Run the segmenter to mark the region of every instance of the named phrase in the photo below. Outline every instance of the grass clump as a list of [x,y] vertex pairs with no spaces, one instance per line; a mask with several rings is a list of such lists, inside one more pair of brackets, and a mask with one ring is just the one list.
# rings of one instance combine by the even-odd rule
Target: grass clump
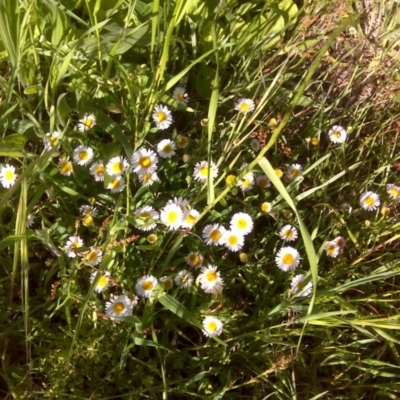
[[348,3],[303,5],[290,0],[260,2],[64,1],[0,3],[1,92],[0,187],[1,336],[2,357],[0,391],[5,399],[42,398],[102,399],[123,398],[305,398],[395,398],[399,391],[399,323],[398,202],[400,195],[398,176],[398,74],[397,37],[398,11],[395,5],[360,1],[356,11]]

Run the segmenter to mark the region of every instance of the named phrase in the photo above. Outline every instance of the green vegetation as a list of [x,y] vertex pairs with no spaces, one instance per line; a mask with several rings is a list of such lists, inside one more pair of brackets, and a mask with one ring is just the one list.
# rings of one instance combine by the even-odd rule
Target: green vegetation
[[400,399],[400,373],[399,152],[399,11],[395,2],[357,1],[357,8],[346,2],[300,2],[293,0],[172,0],[0,0],[0,263],[2,270],[0,281],[0,397],[6,399],[319,399]]

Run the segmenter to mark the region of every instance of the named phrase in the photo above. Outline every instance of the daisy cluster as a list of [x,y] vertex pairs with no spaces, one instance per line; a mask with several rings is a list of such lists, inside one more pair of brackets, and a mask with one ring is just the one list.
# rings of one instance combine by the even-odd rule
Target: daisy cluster
[[[200,207],[201,198],[192,202],[181,196],[171,196],[164,200],[165,191],[152,196],[135,198],[130,210],[134,227],[145,235],[148,243],[153,244],[158,243],[158,235],[179,233],[190,237],[190,245],[184,258],[185,266],[177,271],[174,265],[169,275],[157,274],[154,270],[138,278],[132,288],[119,294],[111,294],[103,300],[105,313],[111,320],[118,321],[130,316],[139,304],[139,299],[154,301],[159,291],[181,290],[185,293],[202,292],[204,296],[210,295],[217,300],[222,295],[228,272],[221,269],[215,255],[221,260],[238,253],[240,261],[247,262],[247,254],[242,252],[247,245],[248,235],[257,234],[253,218],[244,205],[238,210],[226,212],[223,217],[228,219],[229,223],[216,222],[216,217],[200,226],[201,220],[205,215]],[[111,193],[123,193],[132,177],[137,184],[135,188],[144,187],[150,192],[155,181],[162,185],[161,173],[164,163],[168,165],[178,152],[189,145],[189,138],[174,134],[169,137],[159,138],[156,143],[145,142],[128,157],[119,153],[109,157],[98,157],[97,145],[88,145],[88,133],[96,127],[96,116],[91,113],[84,115],[77,125],[77,129],[82,135],[82,141],[67,154],[62,154],[57,162],[60,175],[69,177],[81,168],[86,168],[94,181],[99,182]],[[107,295],[108,290],[119,291],[120,286],[112,276],[116,271],[102,269],[102,260],[107,248],[95,244],[83,243],[88,240],[76,230],[74,235],[68,237],[63,245],[66,256],[79,267],[86,266],[90,271],[88,278],[94,292],[103,297]],[[294,244],[299,237],[299,232],[294,224],[285,224],[277,231],[280,241],[274,256],[276,267],[287,274],[300,267],[301,257]],[[242,195],[246,196],[256,188],[263,191],[272,186],[267,176],[249,170],[249,164],[243,161],[238,169],[241,179],[230,173],[225,178],[226,185],[240,189]],[[220,161],[197,157],[191,165],[187,155],[193,173],[188,181],[193,185],[202,186],[218,179],[222,169]],[[167,131],[173,123],[173,114],[166,105],[157,104],[150,116],[158,131]],[[305,274],[297,274],[292,277],[289,294],[304,298],[312,293],[313,285]],[[79,208],[79,221],[85,227],[94,227],[99,214],[98,204],[94,201]],[[298,163],[293,163],[275,171],[276,175],[287,182],[300,182],[304,173],[303,166]],[[219,336],[223,331],[223,322],[215,316],[205,315],[202,324],[204,335],[208,337]],[[345,250],[346,238],[339,236],[326,242],[323,246],[328,257],[336,258]],[[381,204],[378,193],[367,191],[360,195],[359,206],[366,211],[376,211]],[[4,188],[11,188],[18,176],[14,166],[8,164],[0,168],[0,182]],[[243,119],[257,108],[252,99],[242,98],[235,102],[234,108]],[[59,148],[62,144],[63,136],[57,131],[45,134],[43,141],[45,151]],[[334,144],[343,144],[347,139],[347,130],[335,124],[328,132],[328,138]],[[190,100],[184,87],[176,87],[172,96],[178,108],[185,108]],[[252,156],[261,150],[261,141],[252,136],[247,142]],[[390,183],[387,187],[387,193],[392,201],[400,199],[400,187]],[[258,216],[273,215],[274,204],[265,201],[260,204],[261,212]],[[34,214],[29,214],[26,223],[29,228],[34,224]],[[269,126],[277,126],[277,121],[271,120]],[[347,208],[351,212],[352,208],[349,204]],[[229,147],[225,142],[223,148]]]

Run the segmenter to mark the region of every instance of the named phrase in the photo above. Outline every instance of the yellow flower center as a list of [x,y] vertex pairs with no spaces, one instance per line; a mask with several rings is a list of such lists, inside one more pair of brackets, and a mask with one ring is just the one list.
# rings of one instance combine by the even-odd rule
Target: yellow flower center
[[194,265],[198,265],[202,262],[201,261],[200,257],[196,254],[191,254],[189,257],[190,262]]
[[209,322],[207,326],[207,330],[210,332],[215,332],[217,328],[217,324],[216,323],[212,321],[213,322]]
[[298,176],[300,172],[299,169],[292,169],[291,174],[293,178],[294,176],[294,178]]
[[315,137],[311,139],[311,144],[315,146],[317,146],[319,143],[319,139]]
[[143,182],[149,182],[152,178],[152,173],[147,173],[143,175],[142,178]]
[[177,141],[177,143],[178,147],[183,148],[187,146],[189,142],[189,140],[184,136],[178,136]]
[[201,168],[200,171],[200,175],[204,176],[202,177],[207,177],[208,175],[208,166],[205,166]]
[[62,164],[60,168],[60,172],[63,174],[67,174],[71,172],[72,170],[72,163],[69,161],[67,161]]
[[332,134],[336,139],[337,137],[337,139],[341,137],[341,132],[339,130],[335,130]]
[[167,120],[167,114],[165,112],[161,111],[160,110],[157,114],[157,118],[158,122],[163,122]]
[[399,194],[399,190],[396,188],[391,188],[389,192],[390,192],[390,193],[393,197],[397,197]]
[[101,276],[101,277],[98,282],[97,285],[97,286],[102,288],[106,286],[108,282],[108,280],[106,276]]
[[335,253],[337,248],[335,247],[337,246],[331,245],[330,244],[327,248],[327,252],[330,254],[334,254]]
[[233,235],[234,236],[230,236],[228,239],[228,243],[231,245],[236,245],[238,242],[238,237]]
[[117,189],[120,185],[120,180],[116,179],[114,180],[110,183],[110,184],[113,189]]
[[269,212],[271,208],[269,204],[267,203],[263,203],[261,206],[262,211],[267,212]]
[[144,212],[140,214],[140,217],[144,219],[148,219],[151,218],[151,214],[147,212]]
[[117,174],[121,174],[123,170],[123,162],[120,161],[120,162],[115,163],[112,167],[113,172],[115,172]]
[[195,223],[197,219],[190,214],[188,214],[186,218],[186,222],[189,224],[193,224]]
[[98,165],[95,171],[97,175],[103,175],[104,173],[104,166],[102,165]]
[[217,229],[213,230],[212,230],[210,234],[210,238],[214,241],[218,241],[221,237],[222,236],[221,232]]
[[88,128],[92,127],[94,123],[94,120],[93,119],[89,117],[90,118],[86,118],[84,121],[84,125]]
[[139,159],[139,165],[143,168],[147,168],[152,165],[151,164],[152,162],[150,157],[148,156],[144,156]]
[[119,302],[113,304],[113,309],[115,313],[120,314],[124,311],[125,307],[123,303]]
[[248,179],[242,179],[242,186],[246,188],[250,186],[251,186],[251,181]]
[[239,107],[241,112],[247,112],[249,110],[250,106],[247,102],[242,102],[244,103],[241,103]]
[[172,152],[172,146],[169,144],[168,144],[164,146],[163,151],[164,153],[168,153],[167,154]]
[[207,271],[205,275],[206,279],[210,282],[212,282],[216,280],[217,278],[217,273],[214,271]]
[[374,204],[375,200],[370,196],[368,196],[364,201],[367,206],[372,206]]
[[282,170],[278,168],[274,170],[276,174],[278,177],[279,178],[281,178],[283,174]]
[[179,92],[177,96],[180,101],[184,101],[185,97],[185,92]]
[[284,232],[284,236],[289,239],[293,237],[294,233],[292,230],[293,229],[288,229]]
[[237,222],[237,227],[240,229],[245,229],[247,226],[248,225],[246,220],[244,219],[239,219]]
[[56,145],[58,142],[59,138],[55,136],[51,136],[50,139],[50,144],[51,142],[52,146],[56,146]]
[[96,260],[97,260],[98,256],[96,251],[91,251],[87,254],[86,258],[88,261],[92,261],[92,262]]
[[172,223],[173,223],[178,220],[178,215],[176,211],[170,211],[167,216],[167,220]]
[[86,150],[82,150],[84,151],[79,152],[78,156],[80,160],[84,160],[83,161],[88,159],[89,157],[89,155],[87,151]]
[[146,281],[145,281],[142,283],[142,287],[144,291],[148,291],[152,290],[154,285],[153,285],[152,281],[148,281],[150,280]]
[[287,265],[289,265],[293,263],[294,259],[293,255],[291,254],[285,254],[282,258],[283,263]]
[[301,290],[304,286],[304,281],[302,280],[298,280],[300,281],[296,284],[296,288],[299,290]]
[[14,173],[12,171],[8,170],[7,170],[4,175],[6,179],[6,180],[11,181],[14,177]]

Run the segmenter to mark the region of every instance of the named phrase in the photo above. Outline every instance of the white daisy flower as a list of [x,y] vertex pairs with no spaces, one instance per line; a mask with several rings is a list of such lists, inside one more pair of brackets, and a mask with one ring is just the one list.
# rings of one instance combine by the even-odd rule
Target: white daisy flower
[[45,148],[47,151],[51,150],[59,145],[60,141],[60,133],[57,131],[53,131],[53,133],[46,133],[43,141]]
[[[209,170],[209,165],[207,161],[201,161],[196,164],[194,170],[194,179],[202,183],[206,183],[208,178]],[[217,178],[218,174],[218,167],[212,162],[211,161],[211,166],[210,177],[213,179]]]
[[150,298],[151,295],[158,282],[158,280],[153,276],[149,275],[145,275],[138,280],[135,286],[135,289],[138,295],[142,297],[149,298]]
[[187,93],[186,92],[185,88],[181,87],[176,87],[174,90],[173,94],[173,98],[175,99],[178,104],[185,105],[188,103],[189,98]]
[[100,293],[104,291],[108,288],[110,283],[109,280],[110,273],[108,271],[104,272],[105,273],[95,271],[91,274],[90,279],[90,281],[91,285],[96,278],[99,273],[100,277],[94,289],[95,292]]
[[266,175],[258,175],[256,178],[256,182],[258,186],[264,189],[268,188],[270,185],[270,181]]
[[[238,181],[237,186],[239,186],[243,192],[245,192],[251,190],[254,186],[255,179],[252,171],[251,171],[249,172],[248,172]],[[240,168],[241,171],[245,169],[248,165],[247,163],[244,163]]]
[[387,191],[387,192],[391,198],[396,200],[400,198],[400,187],[397,186],[393,184],[389,184],[386,189]]
[[224,237],[224,245],[230,250],[234,252],[238,251],[243,247],[244,243],[244,236],[236,231],[226,231]]
[[277,254],[276,253],[275,261],[278,267],[282,270],[286,272],[296,269],[299,265],[300,261],[300,255],[298,251],[294,248],[289,246],[285,247],[283,247],[279,250]]
[[329,138],[333,143],[340,144],[345,142],[347,136],[347,132],[346,131],[343,127],[335,125],[329,130],[328,134]]
[[26,219],[26,226],[27,228],[31,228],[34,223],[35,217],[33,214],[28,214],[28,215]]
[[190,210],[189,202],[185,199],[182,197],[174,197],[174,199],[170,199],[167,203],[167,205],[175,204],[179,206],[181,208],[183,215],[186,215]]
[[105,171],[104,165],[102,160],[100,160],[95,162],[90,166],[89,170],[90,174],[94,177],[95,181],[99,182],[100,181],[104,181],[104,169]]
[[106,303],[105,312],[109,316],[111,320],[117,320],[117,321],[121,318],[127,317],[132,315],[133,307],[133,303],[126,294],[124,294],[110,300],[110,301]]
[[243,99],[239,99],[235,104],[234,109],[244,114],[254,111],[255,107],[255,104],[253,100],[245,98],[241,98]]
[[83,133],[93,128],[96,124],[96,116],[95,118],[94,114],[88,114],[87,112],[77,125],[78,130]]
[[163,286],[164,290],[168,291],[168,290],[172,289],[173,285],[174,285],[174,281],[172,277],[164,276],[160,278],[160,282]]
[[246,213],[240,212],[235,214],[234,214],[230,222],[230,229],[235,232],[239,233],[243,235],[246,235],[252,231],[254,224],[252,219],[250,215]]
[[110,182],[107,186],[107,189],[111,190],[112,193],[116,193],[121,192],[124,190],[126,184],[125,179],[121,176],[114,176]]
[[156,172],[146,172],[148,173],[140,174],[139,173],[138,178],[140,182],[141,182],[143,186],[150,186],[157,181],[160,181]]
[[237,186],[239,186],[243,192],[246,192],[254,188],[254,175],[252,172],[248,172],[238,181]]
[[307,282],[309,283],[305,284],[306,276],[302,274],[297,274],[299,275],[294,276],[291,282],[291,293],[300,297],[306,297],[310,295],[312,291],[313,286],[312,282]]
[[8,164],[5,165],[5,166],[0,169],[0,181],[3,187],[6,188],[10,188],[15,182],[18,175],[15,172],[15,167],[12,166]]
[[197,210],[193,209],[191,209],[185,216],[184,214],[183,221],[181,227],[185,229],[189,229],[192,228],[197,221],[198,218],[200,214]]
[[95,217],[98,215],[98,211],[97,208],[94,207],[89,205],[82,205],[79,210],[82,216],[88,216]]
[[142,221],[138,221],[139,226],[137,228],[143,231],[148,231],[154,229],[157,225],[155,221],[159,219],[159,215],[158,212],[153,209],[153,207],[149,206],[146,205],[139,208],[134,212],[135,216],[139,217]]
[[100,249],[92,247],[89,251],[84,254],[83,261],[90,265],[95,266],[99,264],[102,260],[102,252]]
[[326,254],[330,257],[336,258],[339,254],[340,252],[340,248],[336,242],[334,241],[329,241],[325,243],[325,248]]
[[224,244],[224,240],[225,228],[219,224],[209,224],[203,229],[202,236],[207,245],[222,245]]
[[285,241],[293,241],[297,239],[298,237],[298,232],[296,228],[294,226],[290,225],[284,225],[286,226],[282,227],[279,233],[280,238]]
[[71,258],[75,258],[77,254],[78,249],[82,247],[83,247],[83,243],[82,239],[78,236],[70,236],[67,241],[65,247],[65,251],[67,252],[67,256]]
[[266,213],[270,213],[272,210],[272,203],[268,202],[263,202],[261,205],[261,210]]
[[250,140],[250,146],[253,151],[258,152],[260,150],[261,146],[259,140],[255,138],[254,138]]
[[125,157],[121,156],[117,156],[110,159],[106,166],[106,170],[108,175],[113,176],[119,176],[124,174],[128,168],[129,166],[128,160]]
[[131,163],[132,165],[133,171],[139,175],[141,175],[152,172],[156,172],[157,166],[158,158],[155,152],[152,151],[145,148],[141,148],[135,152],[132,157]]
[[172,117],[171,112],[168,108],[168,107],[161,105],[157,105],[154,110],[152,116],[153,119],[158,129],[163,130],[168,129],[170,125],[171,125],[173,121]]
[[222,292],[224,283],[216,266],[212,265],[208,265],[207,267],[202,267],[199,276],[199,281],[203,290],[207,293],[213,294],[217,294]]
[[294,179],[301,175],[302,171],[302,168],[300,164],[292,164],[288,169],[286,173],[287,177],[290,179]]
[[192,286],[194,279],[192,274],[188,271],[184,269],[178,273],[174,280],[176,285],[179,287],[184,288],[188,288],[191,286]]
[[158,143],[157,148],[158,155],[163,158],[170,158],[174,155],[175,155],[176,146],[174,142],[173,141],[168,139],[165,139]]
[[65,158],[61,158],[59,161],[58,166],[60,174],[64,176],[70,176],[73,172],[73,165],[71,161],[70,162],[69,157]]
[[83,166],[89,164],[92,160],[94,156],[94,154],[92,148],[88,147],[89,146],[79,145],[73,152],[73,159],[76,164]]
[[186,258],[186,263],[193,267],[200,267],[202,264],[204,259],[202,255],[198,252],[190,252]]
[[213,337],[221,335],[223,331],[223,324],[220,320],[216,318],[211,316],[206,316],[202,322],[204,335],[208,337]]
[[180,228],[182,224],[183,220],[183,213],[181,207],[180,207],[176,204],[167,204],[160,212],[160,220],[171,230],[176,230]]
[[333,240],[340,249],[341,250],[343,250],[345,247],[347,242],[346,241],[344,237],[340,236],[337,237]]
[[380,205],[380,201],[379,197],[377,193],[370,191],[368,191],[361,194],[360,199],[360,205],[367,211],[372,211],[376,210],[379,206]]

